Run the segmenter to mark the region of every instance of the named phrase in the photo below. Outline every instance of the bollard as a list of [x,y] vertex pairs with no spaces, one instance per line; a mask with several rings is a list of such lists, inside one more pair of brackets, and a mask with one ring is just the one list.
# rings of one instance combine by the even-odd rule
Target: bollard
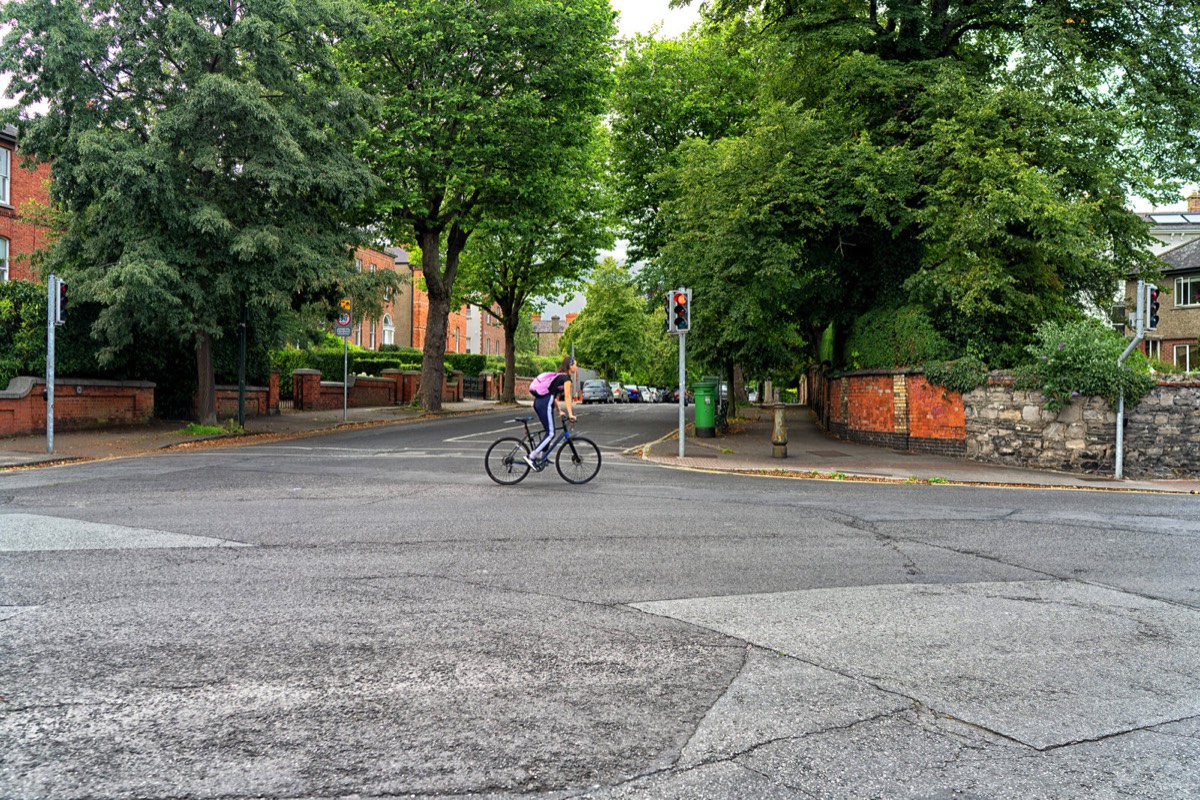
[[774,426],[772,436],[772,440],[773,448],[772,457],[777,458],[787,458],[787,444],[788,438],[784,418],[784,404],[777,402],[774,406]]

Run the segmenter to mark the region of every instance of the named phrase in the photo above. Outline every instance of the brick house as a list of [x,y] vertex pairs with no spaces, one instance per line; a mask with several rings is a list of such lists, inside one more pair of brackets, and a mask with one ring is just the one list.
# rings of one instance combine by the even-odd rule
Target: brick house
[[356,319],[350,340],[355,345],[371,350],[378,350],[384,345],[410,346],[412,339],[413,299],[414,290],[413,273],[408,254],[403,248],[389,247],[380,250],[361,247],[356,249],[354,256],[356,269],[373,273],[384,270],[395,272],[399,276],[401,285],[398,290],[384,297],[382,315],[377,319]]
[[499,355],[504,353],[504,332],[498,318],[489,311],[468,305],[465,309],[467,342],[467,352],[488,355]]
[[36,251],[46,246],[49,241],[49,229],[28,219],[28,203],[49,207],[50,164],[38,164],[31,169],[25,168],[17,151],[17,129],[10,125],[0,128],[0,283],[12,280],[36,281],[40,278],[33,270],[29,258]]
[[[1163,278],[1158,283],[1160,290],[1159,324],[1155,330],[1147,331],[1142,348],[1147,355],[1188,371],[1200,370],[1200,238],[1196,238],[1163,253],[1160,258],[1163,262]],[[1127,302],[1130,309],[1134,308],[1135,281],[1129,281],[1127,288]]]
[[[1154,249],[1163,263],[1162,271],[1163,277],[1158,283],[1160,290],[1159,324],[1155,330],[1147,331],[1141,348],[1147,355],[1188,371],[1200,370],[1200,193],[1193,193],[1187,200],[1187,210],[1182,212],[1157,212],[1141,215],[1152,224],[1151,235],[1162,244]],[[1136,308],[1136,279],[1127,280],[1125,291],[1126,308],[1131,312]]]
[[532,318],[532,325],[537,344],[537,356],[558,355],[560,341],[568,326],[578,317],[578,313],[568,313],[564,319],[556,315],[547,320],[542,320],[540,315],[535,314]]

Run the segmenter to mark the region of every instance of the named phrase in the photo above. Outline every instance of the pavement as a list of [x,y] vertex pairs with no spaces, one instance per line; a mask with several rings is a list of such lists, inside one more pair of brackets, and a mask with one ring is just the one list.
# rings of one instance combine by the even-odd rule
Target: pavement
[[[770,407],[741,406],[727,433],[711,438],[696,438],[689,429],[681,458],[676,433],[630,449],[625,454],[669,467],[773,477],[882,482],[1002,486],[1032,488],[1200,494],[1200,480],[1118,479],[1103,475],[1084,475],[1004,466],[951,457],[906,452],[835,439],[820,432],[809,409],[799,406],[785,408],[786,456],[777,457],[773,441],[774,409]],[[49,452],[45,434],[0,438],[0,471],[43,467],[199,448],[242,446],[262,442],[322,435],[349,428],[398,424],[437,417],[488,412],[503,408],[493,401],[467,400],[445,404],[439,412],[429,413],[407,406],[356,408],[346,410],[287,412],[272,416],[247,418],[243,432],[211,436],[186,433],[187,421],[155,419],[144,425],[55,433],[53,452]]]

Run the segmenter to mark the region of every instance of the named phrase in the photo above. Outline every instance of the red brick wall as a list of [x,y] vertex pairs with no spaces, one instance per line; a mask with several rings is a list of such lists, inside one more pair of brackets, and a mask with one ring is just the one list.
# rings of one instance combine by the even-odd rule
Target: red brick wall
[[319,370],[298,370],[293,373],[293,406],[295,410],[330,410],[342,408],[344,402],[349,407],[372,407],[394,405],[396,401],[397,382],[389,377],[355,377],[348,391],[344,389],[342,382],[322,382]]
[[961,394],[928,384],[923,375],[907,375],[909,406],[909,434],[914,437],[934,439],[951,439],[964,440],[966,435],[964,402]]
[[[143,424],[152,419],[154,403],[154,383],[138,381],[115,382],[85,379],[55,378],[54,424],[56,430],[75,430],[122,425]],[[46,382],[42,378],[18,377],[11,382],[7,390],[0,392],[0,436],[25,435],[45,431],[48,402],[42,397]]]
[[890,374],[881,376],[855,376],[849,379],[849,394],[848,425],[853,430],[883,432],[893,432],[895,421],[893,399],[893,382]]
[[[216,415],[219,420],[236,419],[238,415],[238,406],[239,390],[237,386],[216,386]],[[270,392],[268,387],[247,386],[245,390],[245,413],[247,417],[258,416],[265,416],[271,413],[269,404]]]
[[825,407],[818,411],[818,423],[829,433],[837,437],[895,449],[954,455],[964,455],[966,448],[965,402],[960,394],[929,385],[920,373],[865,371],[832,378],[815,369],[808,375],[814,398],[825,398]]

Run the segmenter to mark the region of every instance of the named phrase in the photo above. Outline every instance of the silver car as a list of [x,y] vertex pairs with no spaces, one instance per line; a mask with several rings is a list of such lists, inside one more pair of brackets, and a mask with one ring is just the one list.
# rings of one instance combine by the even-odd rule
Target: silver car
[[613,402],[613,396],[608,382],[598,379],[593,379],[584,381],[581,392],[581,401],[583,404],[592,403],[609,403]]

